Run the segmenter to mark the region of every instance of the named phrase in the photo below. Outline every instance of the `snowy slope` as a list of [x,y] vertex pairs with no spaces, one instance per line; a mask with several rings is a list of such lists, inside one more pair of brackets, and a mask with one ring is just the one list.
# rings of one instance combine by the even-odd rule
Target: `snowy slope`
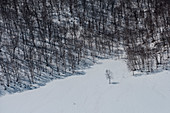
[[[170,71],[164,71],[156,74],[148,75],[144,75],[136,77],[132,76],[132,72],[129,72],[124,61],[118,61],[109,59],[111,60],[100,60],[98,64],[89,69],[85,70],[86,74],[81,76],[75,76],[69,77],[65,79],[56,80],[49,83],[45,86],[37,89],[11,95],[7,95],[0,98],[0,113],[170,113]],[[108,80],[106,80],[105,73],[105,69],[110,69],[113,73],[113,84],[108,84]]]

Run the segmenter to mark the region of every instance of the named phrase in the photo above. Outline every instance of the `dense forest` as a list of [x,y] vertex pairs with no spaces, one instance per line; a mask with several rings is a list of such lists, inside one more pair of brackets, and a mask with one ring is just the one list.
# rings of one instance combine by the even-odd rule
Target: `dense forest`
[[170,4],[168,0],[91,0],[1,0],[0,3],[0,86],[6,90],[10,90],[12,91],[18,87],[18,91],[24,88],[31,88],[31,84],[35,84],[42,85],[43,79],[41,78],[50,78],[52,79],[70,74],[74,74],[81,67],[88,65],[87,59],[91,59],[94,63],[97,57],[108,57],[113,55],[119,58],[126,58],[128,67],[131,71],[152,72],[158,69],[170,69]]

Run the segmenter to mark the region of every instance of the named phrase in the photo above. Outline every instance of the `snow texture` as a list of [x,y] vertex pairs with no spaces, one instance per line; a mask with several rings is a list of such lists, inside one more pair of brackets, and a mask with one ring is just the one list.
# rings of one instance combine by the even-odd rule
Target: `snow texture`
[[[47,85],[34,90],[31,90],[20,93],[10,94],[0,97],[0,113],[170,113],[170,71],[165,71],[148,75],[132,76],[132,72],[129,72],[126,65],[123,60],[104,59],[106,60],[99,60],[98,64],[95,65],[91,68],[84,70],[86,74],[82,76],[71,76],[67,78],[55,80],[47,84]],[[112,84],[109,84],[105,74],[107,68],[113,73],[113,77]]]

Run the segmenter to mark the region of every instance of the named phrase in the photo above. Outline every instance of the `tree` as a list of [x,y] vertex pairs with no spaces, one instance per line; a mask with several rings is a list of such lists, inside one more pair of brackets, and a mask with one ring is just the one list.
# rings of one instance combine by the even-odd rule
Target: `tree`
[[106,70],[106,79],[110,80],[109,81],[109,84],[111,84],[111,79],[113,79],[112,74],[113,73],[109,70]]

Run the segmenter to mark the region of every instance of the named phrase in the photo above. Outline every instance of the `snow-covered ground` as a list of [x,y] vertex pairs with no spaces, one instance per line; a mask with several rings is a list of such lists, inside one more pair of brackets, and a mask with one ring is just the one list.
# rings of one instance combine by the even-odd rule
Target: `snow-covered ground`
[[[164,71],[159,73],[147,75],[137,76],[138,77],[132,76],[132,73],[128,71],[127,67],[124,61],[120,60],[119,61],[108,59],[106,60],[100,60],[98,64],[94,65],[92,68],[85,70],[86,74],[77,76],[72,76],[65,79],[61,79],[55,80],[40,88],[10,95],[7,95],[0,97],[0,113],[170,113],[170,71]],[[114,80],[113,78],[112,84],[108,84],[105,74],[106,69],[112,70]]]

